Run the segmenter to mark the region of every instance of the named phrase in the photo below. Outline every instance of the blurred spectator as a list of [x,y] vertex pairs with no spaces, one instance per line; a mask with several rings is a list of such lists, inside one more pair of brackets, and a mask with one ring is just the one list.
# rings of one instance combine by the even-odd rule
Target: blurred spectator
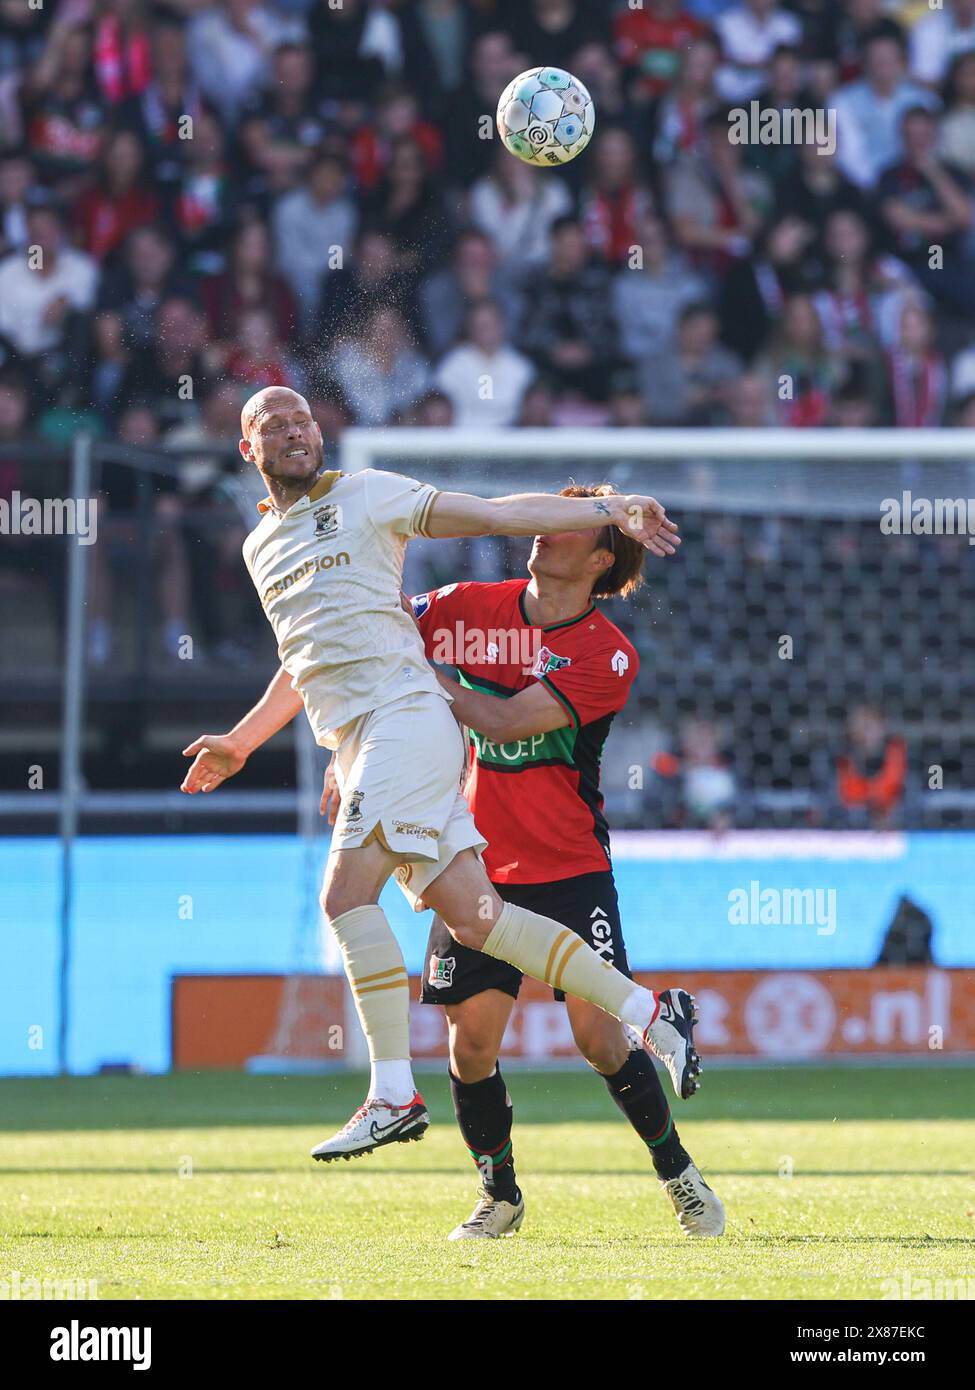
[[814,227],[821,227],[832,212],[841,209],[865,214],[868,209],[867,201],[862,191],[843,174],[834,153],[830,153],[825,146],[810,143],[799,146],[799,159],[797,168],[776,187],[776,209],[783,214],[791,212]]
[[118,315],[128,345],[139,350],[148,350],[155,335],[158,310],[164,298],[178,296],[193,297],[193,283],[176,269],[176,247],[156,225],[137,228],[127,239],[120,265],[106,273],[102,279],[98,302],[98,310],[113,311]]
[[705,297],[705,285],[701,278],[689,269],[684,260],[669,243],[663,222],[655,214],[645,214],[640,220],[637,234],[640,254],[634,265],[621,269],[614,278],[613,287],[614,314],[620,329],[622,352],[628,358],[637,362],[653,352],[666,351],[675,334],[678,318],[684,308]]
[[795,294],[786,299],[782,316],[773,334],[768,353],[768,370],[775,385],[781,423],[791,428],[808,428],[826,424],[833,386],[839,372],[839,362],[825,349],[821,321],[811,298],[802,294]]
[[524,393],[535,374],[531,362],[506,341],[504,319],[499,305],[491,299],[484,299],[467,309],[463,336],[457,346],[447,353],[434,372],[434,381],[452,403],[454,423],[463,428],[493,429],[512,425],[517,418]]
[[279,193],[293,187],[300,181],[327,132],[329,123],[314,89],[315,75],[313,56],[306,45],[290,42],[279,45],[274,52],[267,88],[247,101],[239,127],[240,141],[255,176],[252,185],[254,191]]
[[733,389],[727,394],[727,420],[723,422],[733,427],[743,429],[763,429],[776,424],[771,381],[767,372],[756,369],[751,369],[735,379]]
[[768,220],[757,238],[753,257],[735,261],[722,282],[719,300],[722,341],[745,361],[751,361],[765,345],[772,327],[781,314],[787,295],[797,290],[811,287],[818,279],[818,270],[812,252],[815,230],[792,212],[784,212]]
[[609,7],[597,0],[501,0],[501,12],[506,30],[511,34],[514,44],[528,59],[526,66],[545,64],[570,69],[572,55],[584,44],[594,42],[609,42],[612,34]]
[[583,228],[576,218],[564,217],[554,223],[550,255],[544,267],[533,277],[518,336],[519,344],[540,370],[583,398],[604,399],[617,354],[617,333],[610,302],[611,280],[608,270],[590,259]]
[[720,95],[729,103],[743,105],[759,95],[765,84],[765,68],[778,47],[798,45],[801,37],[801,26],[794,15],[776,5],[776,0],[745,0],[718,15],[715,27],[722,46],[724,60],[718,74],[717,84]]
[[853,183],[864,189],[873,188],[883,170],[897,162],[901,153],[901,121],[911,107],[926,106],[935,111],[940,104],[934,95],[906,76],[906,47],[902,32],[879,26],[864,36],[864,77],[837,89],[832,99],[836,114],[837,156],[841,170]]
[[886,356],[893,423],[898,428],[936,427],[943,423],[947,399],[947,371],[943,357],[936,347],[933,321],[930,312],[919,299],[907,298],[901,308],[896,342]]
[[412,412],[412,424],[418,427],[429,428],[449,428],[455,424],[454,411],[450,397],[440,390],[430,390],[416,402]]
[[594,142],[593,174],[582,194],[581,214],[590,248],[613,268],[622,265],[637,242],[637,222],[651,207],[651,195],[637,169],[636,146],[631,136],[622,128],[610,127],[596,134]]
[[137,364],[131,387],[134,396],[151,402],[161,426],[181,424],[197,415],[199,399],[206,395],[221,359],[208,340],[205,314],[189,298],[173,297],[164,301],[157,314],[157,335],[150,351]]
[[975,177],[975,53],[962,54],[953,64],[945,88],[945,100],[946,114],[941,122],[939,134],[938,153],[946,162],[960,170],[969,178]]
[[[68,245],[60,212],[51,204],[32,207],[27,216],[28,247],[12,253],[0,261],[0,337],[15,351],[29,372],[35,373],[50,391],[63,381],[70,364],[68,358],[76,352],[81,361],[79,314],[92,310],[99,276],[93,259]],[[73,338],[73,351],[68,350]]]
[[551,231],[554,223],[570,212],[572,201],[568,188],[557,174],[539,180],[536,172],[512,156],[498,144],[491,172],[476,182],[470,192],[469,203],[471,220],[493,243],[500,261],[514,273],[530,268],[544,261],[549,252]]
[[[515,52],[509,34],[492,28],[475,39],[469,55],[469,78],[457,91],[448,107],[445,121],[446,161],[451,177],[467,188],[477,179],[487,175],[497,149],[503,151],[495,137],[493,122],[499,98],[507,84],[527,66],[523,56]],[[483,133],[485,116],[490,123],[487,138]],[[514,165],[517,161],[508,156],[508,162]]]
[[308,13],[308,29],[317,67],[317,88],[333,102],[352,101],[363,104],[371,101],[384,77],[398,74],[402,66],[403,56],[400,29],[397,17],[387,9],[377,7],[366,0],[343,0],[339,6],[332,0],[313,0]]
[[107,126],[108,112],[94,79],[91,29],[74,24],[56,22],[51,25],[43,53],[31,71],[25,75],[22,91],[25,130],[32,158],[40,173],[66,197],[77,191],[80,178],[99,157]]
[[400,24],[405,73],[413,90],[421,94],[427,109],[441,116],[450,98],[460,90],[465,76],[467,60],[479,28],[479,15],[465,0],[416,0],[413,4],[400,7],[397,16]]
[[89,254],[100,262],[115,251],[133,230],[157,221],[161,208],[159,198],[146,178],[144,151],[137,135],[124,129],[111,134],[102,151],[98,183],[80,198],[73,212],[73,223],[78,228],[82,245]]
[[706,828],[716,832],[727,830],[734,822],[734,811],[737,789],[734,776],[720,748],[718,732],[709,720],[691,717],[681,723],[679,756],[662,751],[654,756],[652,765],[655,772],[665,779],[678,778],[679,792],[675,821],[684,828]]
[[412,329],[415,317],[411,300],[411,279],[397,268],[395,245],[388,234],[365,227],[360,233],[350,263],[329,272],[324,283],[314,341],[323,351],[332,347],[336,341],[357,331],[370,309],[381,304],[396,307]]
[[395,142],[404,137],[413,140],[422,152],[428,173],[435,175],[441,173],[443,161],[443,140],[437,126],[420,118],[418,97],[407,87],[399,83],[388,83],[381,89],[376,102],[374,119],[360,128],[352,142],[350,160],[357,187],[364,192],[372,191],[386,172]]
[[946,0],[945,5],[921,16],[912,28],[910,36],[910,71],[915,80],[936,88],[943,82],[953,61],[963,54],[975,50],[975,0]]
[[706,30],[704,23],[682,7],[681,0],[647,0],[641,7],[629,6],[618,11],[614,18],[614,32],[616,52],[625,72],[632,76],[631,88],[635,96],[644,100],[659,97],[672,84],[680,66],[682,56]]
[[127,126],[137,131],[160,186],[169,189],[178,178],[184,159],[193,157],[194,147],[200,136],[200,124],[204,110],[199,88],[192,74],[187,52],[185,27],[163,13],[157,16],[150,31],[151,69],[149,81],[121,107],[120,116]]
[[655,424],[700,426],[717,423],[729,394],[728,389],[740,374],[740,363],[733,353],[718,343],[719,320],[713,308],[707,302],[687,306],[681,313],[675,342],[642,359],[639,365],[642,396],[651,419]]
[[[903,158],[882,173],[877,186],[877,200],[894,251],[911,269],[927,291],[948,306],[975,314],[974,264],[967,252],[966,235],[972,224],[971,188],[963,173],[940,163],[934,152],[937,135],[936,118],[924,107],[909,108],[902,119]],[[932,265],[932,248],[939,248],[940,258]]]
[[297,330],[298,312],[294,297],[286,281],[273,268],[270,236],[266,225],[258,219],[248,219],[238,228],[230,244],[227,268],[224,273],[203,280],[202,295],[211,336],[220,343],[231,345],[238,331],[241,315],[247,308],[260,307],[268,309],[273,315],[276,335],[283,341],[290,341]]
[[451,231],[447,210],[438,188],[427,169],[422,149],[412,137],[399,137],[393,144],[385,175],[375,192],[367,201],[365,214],[372,224],[390,235],[396,247],[397,269],[413,274],[421,274],[442,261],[449,250]]
[[[87,634],[89,662],[96,668],[105,668],[113,658],[113,623],[116,595],[130,591],[134,556],[144,562],[145,523],[152,543],[151,558],[156,592],[152,609],[161,616],[160,641],[164,655],[171,660],[179,659],[183,639],[190,635],[189,612],[189,571],[181,524],[184,506],[176,491],[175,473],[145,473],[127,465],[111,463],[102,466],[99,504],[99,544],[93,547],[91,600]],[[147,403],[133,402],[122,414],[116,427],[119,440],[138,449],[150,449],[158,443],[159,433],[155,412]],[[142,623],[149,613],[139,612],[136,621]]]
[[622,368],[613,375],[610,385],[607,425],[617,428],[642,428],[651,424],[640,388],[638,372],[632,368]]
[[274,386],[286,386],[303,392],[305,383],[299,366],[276,336],[273,316],[266,308],[254,306],[244,310],[240,316],[235,343],[225,359],[224,370],[235,381],[243,384],[252,391]]
[[716,276],[724,274],[734,260],[748,255],[769,205],[770,193],[764,177],[743,165],[742,146],[730,142],[726,115],[717,112],[706,120],[706,142],[700,154],[679,154],[665,176],[666,200],[678,243],[688,253],[692,266]]
[[889,734],[883,714],[878,708],[865,704],[854,707],[850,712],[847,724],[848,751],[836,758],[837,790],[842,805],[850,812],[864,812],[872,829],[884,829],[892,825],[903,798],[907,763],[906,744],[903,738]]
[[834,355],[868,364],[876,385],[879,347],[884,333],[884,324],[896,311],[893,303],[913,281],[903,265],[892,257],[878,253],[873,227],[855,212],[840,209],[832,213],[826,223],[823,236],[824,275],[822,287],[814,294],[814,303],[822,325],[826,350]]
[[379,305],[367,313],[360,328],[339,344],[334,353],[332,371],[359,424],[369,426],[387,425],[396,413],[409,407],[425,392],[429,381],[429,369],[426,362],[411,344],[403,318],[395,309]]
[[170,199],[169,218],[185,252],[186,268],[198,274],[218,274],[223,266],[223,252],[228,238],[238,199],[238,188],[227,159],[225,138],[219,122],[209,110],[202,109],[194,121],[193,134],[186,157],[169,192]]
[[500,273],[494,244],[484,233],[472,228],[461,232],[454,245],[451,263],[442,269],[433,272],[424,279],[419,293],[424,342],[432,358],[439,358],[457,339],[466,310],[474,303],[489,298],[496,302],[502,313],[508,336],[517,321],[519,301],[511,277]]
[[309,331],[320,301],[322,282],[351,252],[356,231],[357,213],[355,205],[346,192],[346,173],[341,161],[329,154],[317,158],[311,167],[305,184],[280,198],[275,207],[273,217],[276,269],[291,286],[305,333]]
[[[224,121],[231,123],[236,120],[249,95],[268,81],[274,51],[285,43],[301,44],[305,36],[301,22],[286,17],[278,10],[257,0],[222,0],[221,4],[202,9],[189,21],[188,48],[195,78],[205,98],[219,110]],[[352,7],[354,0],[345,0],[346,9]]]
[[653,121],[653,152],[655,160],[664,168],[679,154],[697,154],[703,150],[705,143],[705,124],[720,104],[716,89],[716,79],[721,49],[716,37],[709,31],[704,31],[681,55],[680,66],[674,83],[655,103]]
[[521,412],[517,422],[520,427],[541,429],[554,427],[555,423],[554,413],[556,397],[552,384],[542,378],[537,378],[529,386],[522,400]]
[[15,151],[0,156],[0,256],[27,246],[28,195],[34,182],[33,169],[28,157]]

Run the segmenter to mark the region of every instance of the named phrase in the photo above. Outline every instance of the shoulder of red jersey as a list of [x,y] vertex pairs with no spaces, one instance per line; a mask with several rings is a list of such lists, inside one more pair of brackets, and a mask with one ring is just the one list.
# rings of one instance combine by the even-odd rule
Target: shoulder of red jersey
[[502,605],[516,595],[528,582],[523,580],[510,580],[493,583],[466,581],[453,583],[413,596],[411,600],[414,616],[418,621],[428,616],[435,617],[438,606],[443,605],[442,611],[450,610],[454,614],[470,610],[475,607],[482,609]]
[[597,622],[594,637],[598,642],[597,660],[608,658],[612,670],[620,677],[628,676],[632,680],[639,671],[640,662],[639,655],[634,645],[616,625],[597,609]]

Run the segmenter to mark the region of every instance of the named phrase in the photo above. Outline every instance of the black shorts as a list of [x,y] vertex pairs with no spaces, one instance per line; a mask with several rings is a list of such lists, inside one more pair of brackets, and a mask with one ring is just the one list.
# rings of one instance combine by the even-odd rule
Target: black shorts
[[[502,899],[553,919],[571,929],[625,975],[630,977],[613,874],[606,870],[544,884],[518,885],[494,884]],[[440,1005],[459,1003],[488,989],[498,989],[517,999],[523,974],[511,964],[457,943],[440,918],[435,916],[428,939],[420,1001]],[[555,991],[555,999],[565,999],[563,991]]]

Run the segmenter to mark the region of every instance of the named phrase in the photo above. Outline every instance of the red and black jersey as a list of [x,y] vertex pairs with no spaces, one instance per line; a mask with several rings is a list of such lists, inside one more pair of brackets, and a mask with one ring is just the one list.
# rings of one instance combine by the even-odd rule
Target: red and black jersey
[[635,648],[594,605],[575,617],[542,628],[529,622],[524,605],[527,579],[495,583],[460,582],[416,597],[411,601],[430,659],[455,666],[465,686],[504,699],[540,680],[565,710],[570,722],[562,728],[506,744],[493,742],[471,729],[471,758],[465,793],[480,831],[489,842],[484,858],[490,879],[496,883],[546,883],[609,868],[609,836],[599,786],[600,758],[614,715],[625,706],[639,663]]

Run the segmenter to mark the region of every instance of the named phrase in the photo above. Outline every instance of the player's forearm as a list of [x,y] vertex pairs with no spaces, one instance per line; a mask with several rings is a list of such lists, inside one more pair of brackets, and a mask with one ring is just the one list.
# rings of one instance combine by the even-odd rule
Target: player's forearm
[[247,757],[293,719],[302,707],[302,697],[292,688],[291,679],[281,667],[270,682],[263,696],[229,733],[241,755]]
[[427,527],[427,534],[434,536],[530,536],[560,532],[586,530],[625,520],[621,497],[570,498],[544,493],[532,493],[489,499],[442,492],[435,501]]
[[491,741],[504,741],[508,736],[504,718],[504,700],[469,689],[457,681],[437,671],[437,679],[452,698],[452,711],[461,724],[473,729]]

